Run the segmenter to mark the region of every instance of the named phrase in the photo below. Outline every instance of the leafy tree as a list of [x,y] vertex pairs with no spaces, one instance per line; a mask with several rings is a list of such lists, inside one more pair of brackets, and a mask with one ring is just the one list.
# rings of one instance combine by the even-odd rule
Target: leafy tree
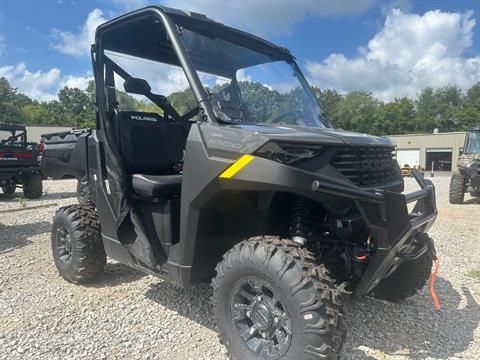
[[[321,107],[329,116],[336,127],[348,130],[382,135],[393,134],[432,132],[434,128],[444,131],[455,131],[464,130],[473,125],[480,123],[480,81],[464,93],[457,86],[447,86],[436,89],[430,87],[423,89],[416,100],[403,97],[384,103],[373,97],[370,92],[356,91],[343,95],[332,89],[321,90],[317,87],[311,87]],[[85,90],[65,87],[59,91],[57,100],[40,102],[20,93],[3,76],[0,80],[0,122],[18,123],[40,125],[52,125],[84,127],[93,127],[95,123],[95,84],[91,80]],[[244,110],[249,118],[255,121],[267,122],[279,114],[293,111],[300,112],[305,108],[299,88],[282,93],[257,82],[243,81],[239,83],[242,95],[249,107]],[[120,105],[120,110],[131,110],[162,113],[160,108],[146,99],[130,95],[122,91],[117,91],[117,99]],[[192,91],[188,88],[184,90],[172,93],[168,98],[174,108],[181,114],[195,107],[197,103]],[[215,85],[213,92],[217,92],[227,85]]]
[[459,123],[457,128],[460,130],[465,130],[472,126],[480,123],[480,81],[474,85],[468,90],[463,103],[458,110],[457,115]]
[[331,116],[333,122],[336,127],[352,131],[367,133],[372,131],[372,124],[376,113],[381,104],[380,101],[373,97],[371,93],[363,91],[354,91],[344,96],[342,100],[338,105],[336,111]]
[[23,119],[22,119],[18,104],[16,103],[17,89],[13,88],[5,77],[0,77],[0,122],[17,123],[21,123]]
[[421,91],[416,102],[416,132],[432,132],[437,125],[436,104],[436,97],[435,90],[431,87],[427,87]]
[[335,90],[327,89],[322,91],[317,87],[313,87],[312,89],[317,100],[319,102],[320,106],[325,113],[331,117],[334,118],[338,107],[342,100],[342,96]]
[[371,132],[378,135],[399,134],[410,133],[415,132],[415,109],[414,102],[408,98],[405,97],[401,98],[396,98],[393,102],[387,103],[381,103],[378,108],[374,117],[373,127]]
[[196,106],[197,106],[197,101],[191,89],[189,88],[182,91],[174,92],[168,96],[168,98],[171,104],[176,110],[180,115],[182,115]]

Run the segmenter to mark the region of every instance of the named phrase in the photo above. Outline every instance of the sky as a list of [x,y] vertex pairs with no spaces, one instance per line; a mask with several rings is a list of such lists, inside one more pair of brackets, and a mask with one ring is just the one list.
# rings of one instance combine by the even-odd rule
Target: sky
[[[89,52],[96,26],[123,13],[148,5],[157,4],[202,13],[217,21],[251,32],[290,49],[311,83],[323,89],[329,88],[344,93],[355,90],[369,91],[382,100],[387,101],[403,96],[415,98],[422,89],[428,86],[439,87],[453,84],[465,90],[480,80],[480,0],[298,0],[294,1],[246,0],[196,0],[157,0],[0,0],[0,77],[5,76],[18,91],[38,100],[47,101],[55,99],[59,89],[65,86],[85,88],[92,76]],[[175,81],[168,76],[158,81]]]

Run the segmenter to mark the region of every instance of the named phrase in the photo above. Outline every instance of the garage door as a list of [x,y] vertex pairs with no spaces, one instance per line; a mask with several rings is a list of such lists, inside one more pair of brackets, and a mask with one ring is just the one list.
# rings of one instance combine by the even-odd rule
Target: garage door
[[420,150],[397,150],[397,161],[401,167],[405,165],[408,165],[412,167],[417,166],[419,166],[420,162]]
[[426,149],[426,170],[432,170],[432,165],[434,171],[452,171],[452,148],[438,148],[434,149]]

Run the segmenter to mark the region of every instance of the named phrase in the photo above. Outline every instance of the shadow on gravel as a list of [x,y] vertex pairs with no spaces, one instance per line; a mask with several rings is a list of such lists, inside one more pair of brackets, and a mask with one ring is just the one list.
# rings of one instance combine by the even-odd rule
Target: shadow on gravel
[[75,192],[60,192],[56,193],[48,193],[41,196],[40,200],[50,200],[61,199],[70,198],[74,197],[75,199],[77,197],[77,193]]
[[0,223],[0,254],[18,249],[28,245],[33,242],[29,238],[33,236],[38,235],[44,233],[50,232],[51,228],[51,222],[47,221],[43,221],[39,222],[19,225],[13,225],[7,226]]
[[342,351],[351,359],[368,360],[375,358],[366,353],[363,348],[375,349],[386,354],[419,360],[434,358],[439,359],[446,359],[457,356],[468,348],[474,340],[474,333],[480,321],[480,306],[476,301],[468,288],[462,287],[462,294],[456,291],[447,279],[438,277],[436,288],[442,307],[440,311],[435,311],[428,293],[422,294],[399,304],[393,304],[369,298],[365,298],[356,303],[352,301],[348,302],[346,316],[350,335]]
[[212,294],[209,284],[202,284],[189,289],[183,289],[166,281],[150,285],[150,289],[148,289],[145,295],[147,298],[203,326],[215,331],[210,303],[210,297]]
[[143,277],[147,276],[147,275],[128,266],[118,263],[107,263],[104,272],[101,277],[97,279],[93,282],[84,284],[85,287],[96,288],[100,288],[113,287],[132,282],[136,281]]
[[[25,199],[25,201],[30,202],[42,201],[47,200],[56,200],[75,197],[77,196],[77,192],[61,192],[57,193],[51,193],[43,194],[40,198],[36,199]],[[9,203],[13,202],[17,202],[24,197],[22,192],[17,191],[16,193],[11,195],[7,195],[2,193],[0,195],[0,202]]]
[[480,204],[480,197],[474,197],[476,198],[471,198],[467,200],[464,201],[464,204]]

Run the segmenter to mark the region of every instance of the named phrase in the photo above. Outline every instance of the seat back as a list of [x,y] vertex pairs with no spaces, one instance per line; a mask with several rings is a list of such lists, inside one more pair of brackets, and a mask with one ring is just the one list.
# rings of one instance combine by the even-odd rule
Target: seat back
[[154,174],[164,174],[171,170],[174,165],[182,161],[186,144],[187,134],[184,127],[164,118],[158,114],[153,113],[126,111],[121,111],[117,113],[116,129],[117,143],[128,173]]

